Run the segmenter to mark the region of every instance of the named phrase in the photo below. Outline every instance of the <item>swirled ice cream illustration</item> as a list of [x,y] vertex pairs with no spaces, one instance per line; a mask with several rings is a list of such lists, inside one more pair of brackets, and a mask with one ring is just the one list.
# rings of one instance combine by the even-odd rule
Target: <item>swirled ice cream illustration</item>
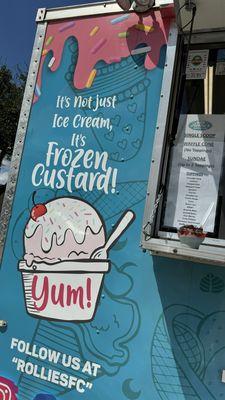
[[104,274],[109,272],[110,268],[109,251],[114,244],[135,218],[134,212],[127,210],[120,218],[109,238],[106,241],[106,229],[104,221],[96,209],[87,202],[77,198],[67,197],[53,199],[45,204],[34,204],[24,234],[24,243],[25,253],[24,258],[19,264],[19,269],[22,273],[27,310],[29,314],[44,318],[69,321],[90,321],[94,316],[103,282]]
[[94,250],[104,246],[106,238],[106,234],[104,222],[94,208],[87,203],[78,199],[68,198],[60,198],[49,202],[46,205],[42,204],[35,205],[31,212],[31,217],[26,227],[24,236],[25,254],[24,259],[29,267],[33,261],[44,261],[51,264],[59,261],[68,260],[86,259],[90,258]]

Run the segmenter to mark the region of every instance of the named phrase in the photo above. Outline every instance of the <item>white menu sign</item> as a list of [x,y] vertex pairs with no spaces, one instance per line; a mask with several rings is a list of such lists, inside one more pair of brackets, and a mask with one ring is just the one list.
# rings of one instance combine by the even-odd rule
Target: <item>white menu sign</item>
[[170,173],[164,221],[164,226],[174,227],[178,228],[183,225],[188,224],[192,224],[196,226],[201,226],[206,216],[208,217],[204,225],[204,230],[208,232],[213,232],[214,230],[218,192],[222,166],[224,146],[225,128],[225,115],[183,115],[180,119],[178,128],[178,132],[172,152],[172,164],[170,168]]

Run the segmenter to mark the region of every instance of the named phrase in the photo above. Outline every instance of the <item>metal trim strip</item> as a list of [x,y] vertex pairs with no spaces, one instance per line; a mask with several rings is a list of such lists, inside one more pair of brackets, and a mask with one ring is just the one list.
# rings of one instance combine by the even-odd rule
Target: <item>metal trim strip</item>
[[201,245],[199,249],[194,249],[182,246],[180,242],[172,240],[154,238],[147,242],[145,248],[150,251],[153,256],[161,256],[174,259],[186,260],[206,264],[221,266],[225,266],[224,248],[211,246],[207,245]]
[[45,22],[38,24],[29,70],[20,114],[14,148],[12,158],[9,177],[3,202],[0,220],[0,262],[2,257],[6,237],[11,216],[13,202],[21,160],[24,144],[32,103],[35,88],[36,80],[40,63],[47,25]]
[[[162,150],[164,146],[166,128],[167,124],[168,116],[168,111],[170,100],[172,88],[172,80],[173,82],[174,67],[178,34],[176,26],[174,22],[172,22],[170,30],[167,48],[164,73],[163,78],[161,90],[161,99],[159,105],[158,115],[156,127],[155,136],[153,147],[149,177],[147,190],[145,212],[144,210],[143,227],[148,223],[149,216],[151,215],[154,205],[159,187],[159,172],[161,169],[163,161],[163,154]],[[146,241],[142,233],[142,241],[141,245],[146,249]]]
[[[97,15],[115,13],[125,13],[119,6],[116,1],[108,1],[106,2],[101,2],[89,4],[84,4],[76,6],[72,6],[59,8],[46,9],[44,19],[45,21],[49,21],[69,18],[89,16],[93,16]],[[156,0],[155,8],[164,7],[173,4],[173,0]],[[37,17],[38,22],[40,14],[38,12]],[[127,12],[135,12],[131,10]]]

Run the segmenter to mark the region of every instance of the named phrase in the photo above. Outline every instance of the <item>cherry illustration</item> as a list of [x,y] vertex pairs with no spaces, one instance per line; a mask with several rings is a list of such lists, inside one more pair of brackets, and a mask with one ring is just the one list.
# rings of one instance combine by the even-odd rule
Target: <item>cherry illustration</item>
[[47,213],[47,209],[45,205],[46,204],[39,203],[41,204],[35,204],[34,198],[36,193],[35,191],[32,196],[32,200],[34,205],[31,211],[31,218],[35,221],[37,221],[38,218],[46,214]]

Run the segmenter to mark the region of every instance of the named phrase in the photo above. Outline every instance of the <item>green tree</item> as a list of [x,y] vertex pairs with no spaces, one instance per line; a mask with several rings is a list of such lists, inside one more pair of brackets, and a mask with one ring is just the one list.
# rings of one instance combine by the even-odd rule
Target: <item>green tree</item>
[[0,67],[0,151],[1,149],[0,157],[0,166],[2,161],[6,154],[12,154],[20,111],[25,86],[26,78],[26,74],[19,69],[15,76],[5,64]]

